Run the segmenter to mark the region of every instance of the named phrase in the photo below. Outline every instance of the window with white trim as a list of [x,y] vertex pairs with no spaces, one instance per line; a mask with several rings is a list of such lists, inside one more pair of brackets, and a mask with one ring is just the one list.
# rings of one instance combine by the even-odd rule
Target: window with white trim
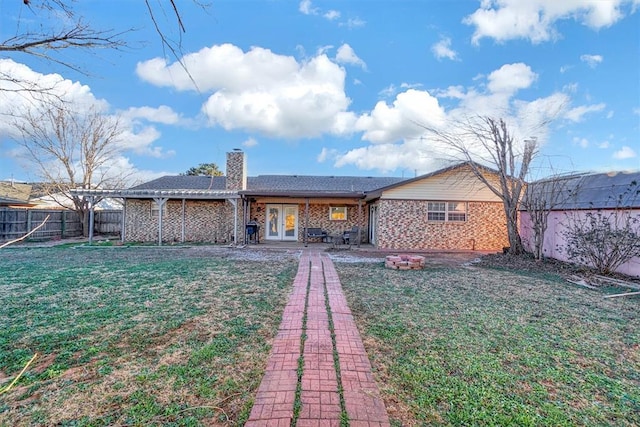
[[428,221],[455,222],[465,222],[467,219],[467,202],[428,202],[427,213],[427,217]]
[[[158,218],[159,216],[159,208],[158,204],[155,200],[151,200],[150,214],[151,218]],[[163,209],[162,211],[163,217],[165,217],[167,213],[167,203],[166,201],[163,205]]]
[[347,219],[347,207],[345,206],[340,206],[338,207],[334,206],[330,206],[329,209],[329,214],[330,220],[335,221],[346,221]]

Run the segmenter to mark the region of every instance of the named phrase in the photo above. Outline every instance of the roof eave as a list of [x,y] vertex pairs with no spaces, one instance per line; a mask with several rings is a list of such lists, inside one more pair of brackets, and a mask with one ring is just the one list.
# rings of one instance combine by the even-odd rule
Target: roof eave
[[75,189],[70,192],[78,196],[95,197],[117,198],[130,199],[151,199],[158,198],[181,199],[216,200],[238,199],[240,197],[236,191],[220,190],[130,190],[97,190]]
[[244,197],[269,197],[292,198],[338,198],[361,199],[365,197],[365,192],[329,192],[297,191],[270,191],[248,190],[244,190],[239,192]]

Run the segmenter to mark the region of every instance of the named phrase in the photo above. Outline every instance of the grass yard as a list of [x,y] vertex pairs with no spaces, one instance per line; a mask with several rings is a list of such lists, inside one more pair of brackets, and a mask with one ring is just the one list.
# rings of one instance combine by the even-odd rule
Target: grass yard
[[279,254],[271,259],[236,259],[229,248],[170,248],[140,247],[96,248],[67,246],[50,248],[6,248],[0,252],[0,388],[6,387],[36,351],[39,356],[12,389],[0,395],[0,425],[58,425],[62,426],[151,425],[193,426],[200,425],[242,425],[247,418],[267,360],[271,338],[275,336],[297,266],[296,257]]
[[605,293],[572,286],[552,274],[516,273],[503,270],[476,268],[429,267],[423,271],[386,270],[383,265],[338,263],[336,267],[374,368],[374,372],[394,425],[453,425],[538,426],[640,426],[640,297],[602,299]]

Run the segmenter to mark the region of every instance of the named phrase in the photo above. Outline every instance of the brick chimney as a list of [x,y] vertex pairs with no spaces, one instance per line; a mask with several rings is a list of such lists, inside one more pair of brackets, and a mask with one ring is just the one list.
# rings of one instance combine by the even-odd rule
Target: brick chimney
[[246,184],[247,180],[246,173],[246,164],[244,152],[240,149],[235,149],[232,151],[227,153],[226,174],[226,189],[238,191],[246,189]]

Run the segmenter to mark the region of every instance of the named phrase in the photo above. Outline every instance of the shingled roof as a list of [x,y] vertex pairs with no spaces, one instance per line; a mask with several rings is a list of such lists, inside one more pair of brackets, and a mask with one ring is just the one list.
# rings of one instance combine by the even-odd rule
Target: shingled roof
[[148,182],[147,182],[131,188],[129,190],[225,190],[226,182],[226,177],[222,176],[164,176]]
[[[252,195],[260,194],[301,193],[316,194],[355,193],[360,194],[400,182],[404,178],[390,177],[369,177],[335,176],[282,175],[281,175],[261,175],[247,178],[247,189],[240,193]],[[226,177],[222,176],[211,177],[203,176],[165,176],[131,188],[131,190],[225,190]]]
[[[621,207],[628,208],[640,208],[640,172],[615,172],[611,173],[586,174],[557,178],[563,194],[556,199],[561,201],[553,210],[602,209]],[[534,182],[530,184],[527,191],[547,191],[552,187],[548,179]]]

